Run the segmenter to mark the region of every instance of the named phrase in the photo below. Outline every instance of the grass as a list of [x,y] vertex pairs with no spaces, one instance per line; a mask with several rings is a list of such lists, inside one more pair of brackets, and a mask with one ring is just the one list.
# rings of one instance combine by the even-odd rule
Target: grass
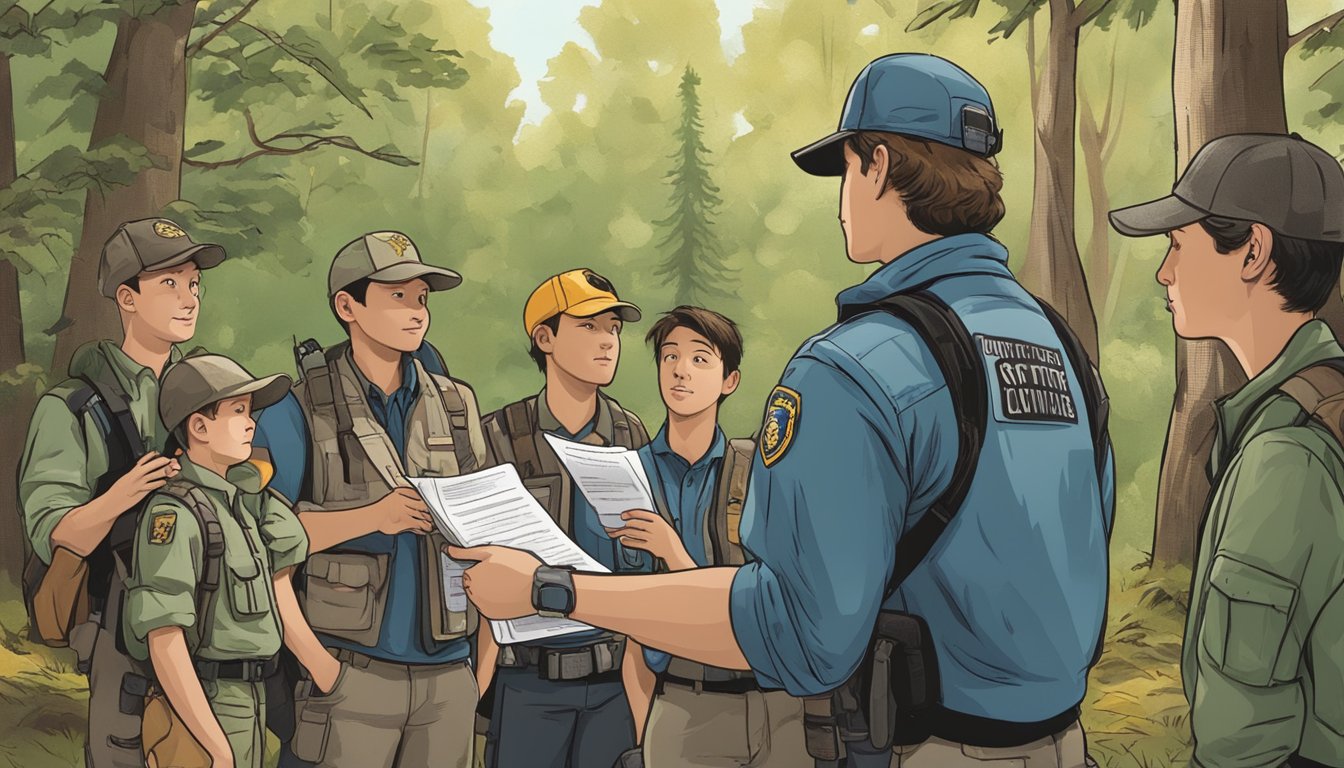
[[[1180,684],[1179,659],[1188,577],[1187,571],[1153,572],[1142,563],[1135,566],[1120,565],[1114,573],[1105,652],[1092,674],[1084,714],[1090,752],[1102,768],[1148,768],[1188,764],[1190,752],[1187,705]],[[20,601],[0,598],[0,731],[0,768],[60,768],[81,764],[87,702],[86,680],[74,670],[69,652],[30,643],[22,634],[26,618]],[[267,750],[273,766],[276,745]],[[13,587],[5,587],[5,594],[13,595]]]

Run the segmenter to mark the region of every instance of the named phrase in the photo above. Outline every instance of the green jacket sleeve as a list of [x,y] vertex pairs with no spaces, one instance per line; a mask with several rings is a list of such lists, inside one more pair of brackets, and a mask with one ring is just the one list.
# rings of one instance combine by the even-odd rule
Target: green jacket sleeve
[[196,620],[195,596],[204,561],[204,548],[200,528],[194,514],[177,501],[159,496],[151,499],[140,521],[134,546],[133,573],[129,581],[125,620],[127,626],[135,637],[145,639],[152,630],[167,626],[193,627]]
[[260,524],[260,534],[270,554],[273,572],[278,572],[301,563],[307,558],[309,544],[306,532],[290,507],[278,498],[269,494],[264,494],[264,499]]
[[85,429],[94,430],[93,424],[82,424],[59,395],[49,394],[39,399],[35,408],[19,467],[18,489],[25,530],[35,552],[44,562],[50,562],[52,553],[51,534],[68,511],[92,501],[96,481],[107,469],[106,449],[101,442],[88,443]]
[[1192,716],[1195,765],[1222,768],[1278,766],[1299,748],[1304,716],[1304,693],[1299,676],[1302,651],[1315,618],[1337,585],[1339,547],[1319,547],[1319,542],[1337,539],[1333,517],[1344,505],[1338,481],[1330,467],[1288,430],[1263,434],[1249,442],[1228,470],[1219,510],[1209,521],[1220,521],[1223,530],[1213,532],[1214,547],[1202,617],[1188,641],[1197,643],[1194,656],[1197,667]]

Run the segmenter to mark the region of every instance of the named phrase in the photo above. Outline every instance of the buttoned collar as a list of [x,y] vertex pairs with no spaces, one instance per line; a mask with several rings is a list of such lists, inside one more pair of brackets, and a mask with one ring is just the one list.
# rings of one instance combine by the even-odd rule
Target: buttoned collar
[[[595,417],[589,423],[592,427],[591,433],[598,436],[606,445],[610,445],[614,440],[614,425],[609,406],[603,394],[598,391]],[[563,431],[566,435],[570,433],[564,426],[554,415],[548,406],[546,395],[547,389],[543,388],[537,397],[537,421],[539,429],[545,432]],[[580,429],[580,435],[585,430]]]
[[675,452],[670,446],[667,436],[668,425],[665,421],[662,427],[651,442],[650,449],[656,455],[666,457],[673,457],[692,469],[703,467],[714,461],[723,457],[726,449],[726,438],[721,428],[716,425],[714,436],[709,450],[693,464]]
[[969,233],[940,238],[910,250],[879,269],[860,284],[842,291],[836,298],[837,305],[842,308],[848,305],[869,304],[900,292],[907,291],[941,278],[963,274],[987,274],[1012,277],[1007,265],[1008,255],[1005,247],[988,235]]

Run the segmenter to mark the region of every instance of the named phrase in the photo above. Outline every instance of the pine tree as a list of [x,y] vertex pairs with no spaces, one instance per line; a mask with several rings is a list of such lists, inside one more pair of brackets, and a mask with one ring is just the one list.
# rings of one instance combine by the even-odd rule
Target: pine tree
[[703,143],[698,87],[701,83],[699,76],[688,65],[678,88],[683,111],[680,124],[674,134],[680,148],[671,157],[675,167],[665,176],[672,188],[670,214],[655,224],[668,230],[658,247],[667,253],[655,274],[674,281],[676,288],[675,298],[678,304],[697,304],[711,297],[731,296],[736,272],[725,264],[721,245],[713,230],[713,222],[722,201],[710,177],[708,159],[709,151]]

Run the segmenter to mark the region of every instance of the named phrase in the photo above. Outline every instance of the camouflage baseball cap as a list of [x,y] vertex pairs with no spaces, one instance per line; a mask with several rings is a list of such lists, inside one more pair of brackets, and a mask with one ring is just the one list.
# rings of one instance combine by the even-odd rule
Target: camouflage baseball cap
[[460,284],[463,278],[452,270],[424,264],[413,242],[404,234],[392,231],[370,233],[348,243],[340,249],[333,261],[329,273],[329,298],[357,281],[369,279],[375,282],[398,283],[418,278],[424,280],[431,291],[449,290]]
[[220,355],[206,354],[183,358],[169,368],[162,382],[159,399],[159,412],[164,425],[170,431],[181,425],[190,415],[215,402],[247,394],[253,394],[252,407],[254,411],[276,403],[290,391],[291,380],[286,374],[277,374],[257,379],[232,359]]
[[217,244],[198,244],[180,227],[169,219],[155,217],[125,223],[119,226],[103,247],[99,264],[98,277],[100,293],[109,298],[115,298],[117,289],[121,284],[143,272],[167,269],[192,261],[202,270],[213,268],[226,258],[226,251]]

